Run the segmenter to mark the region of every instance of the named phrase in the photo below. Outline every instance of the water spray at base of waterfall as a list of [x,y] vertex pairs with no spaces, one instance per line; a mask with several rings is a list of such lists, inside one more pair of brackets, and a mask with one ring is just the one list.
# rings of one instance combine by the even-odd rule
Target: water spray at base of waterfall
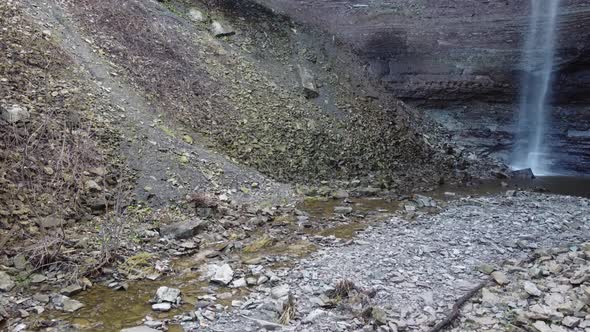
[[531,13],[528,32],[522,58],[522,67],[524,72],[521,84],[521,97],[515,146],[510,166],[515,169],[531,168],[536,175],[550,175],[555,173],[550,157],[551,153],[547,147],[545,133],[550,120],[549,116],[551,108],[548,102],[550,95],[554,63],[555,45],[559,0],[531,0]]

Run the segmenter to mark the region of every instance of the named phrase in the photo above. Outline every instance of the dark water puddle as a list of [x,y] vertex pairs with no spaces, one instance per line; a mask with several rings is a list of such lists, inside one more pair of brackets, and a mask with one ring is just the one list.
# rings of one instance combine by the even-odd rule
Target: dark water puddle
[[[508,190],[524,190],[540,192],[551,194],[576,196],[590,198],[590,177],[551,176],[543,176],[532,179],[513,179],[484,181],[472,186],[462,186],[444,185],[429,193],[426,194],[437,199],[447,200],[463,196],[482,196],[502,193]],[[448,195],[452,193],[455,195]]]
[[564,195],[576,196],[590,198],[590,177],[578,177],[556,176],[545,176],[543,177],[539,177],[529,182],[528,185],[534,188],[541,189],[549,193]]

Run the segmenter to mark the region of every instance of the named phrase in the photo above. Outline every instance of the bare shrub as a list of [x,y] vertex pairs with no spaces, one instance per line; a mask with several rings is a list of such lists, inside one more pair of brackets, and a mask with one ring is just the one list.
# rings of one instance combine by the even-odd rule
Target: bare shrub
[[124,191],[121,180],[119,183],[116,192],[116,199],[110,211],[108,211],[102,220],[99,231],[100,247],[100,257],[97,266],[92,270],[94,272],[106,265],[112,263],[117,257],[117,252],[120,247],[125,222],[123,214],[126,203],[126,199],[129,193]]

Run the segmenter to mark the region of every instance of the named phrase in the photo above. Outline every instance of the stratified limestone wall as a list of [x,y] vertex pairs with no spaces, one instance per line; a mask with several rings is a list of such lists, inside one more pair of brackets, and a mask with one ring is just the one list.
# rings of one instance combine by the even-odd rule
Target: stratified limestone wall
[[[518,94],[521,49],[529,20],[529,1],[516,0],[496,1],[444,0],[432,1],[428,0],[370,1],[363,2],[308,0],[256,0],[270,8],[286,14],[298,21],[316,25],[353,46],[367,60],[369,72],[380,78],[397,97],[404,99],[426,100],[443,104],[455,101],[470,101],[475,99],[496,102],[512,102]],[[565,103],[590,101],[590,94],[584,92],[590,81],[590,2],[583,0],[562,0],[559,18],[557,64],[560,72],[557,76],[555,95],[557,100]]]

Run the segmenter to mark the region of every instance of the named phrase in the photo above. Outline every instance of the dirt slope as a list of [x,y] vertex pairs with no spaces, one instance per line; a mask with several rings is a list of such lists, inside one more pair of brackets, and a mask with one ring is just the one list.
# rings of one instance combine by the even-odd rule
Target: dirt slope
[[[418,117],[411,109],[383,93],[356,69],[358,64],[342,45],[316,31],[309,31],[248,2],[229,1],[207,6],[199,2],[155,2],[129,1],[122,5],[112,1],[74,1],[64,9],[80,29],[78,33],[92,40],[108,60],[123,70],[121,74],[152,102],[155,109],[167,119],[174,119],[202,134],[215,148],[269,176],[280,180],[317,183],[322,180],[349,180],[357,178],[371,184],[396,189],[433,186],[442,178],[453,180],[465,177],[469,163],[461,152],[441,144],[437,127]],[[318,98],[306,98],[299,84],[301,68],[305,68],[312,73]],[[209,30],[213,20],[236,34],[217,38]],[[190,21],[188,13],[193,6],[200,9],[205,17],[203,22]]]
[[[240,200],[262,199],[270,193],[277,199],[289,194],[288,188],[269,180],[257,172],[246,167],[237,165],[226,158],[207,149],[203,144],[201,137],[190,128],[185,127],[172,117],[160,113],[153,103],[125,80],[118,76],[125,71],[106,58],[98,45],[91,39],[85,38],[76,33],[77,26],[59,6],[48,6],[45,17],[61,34],[62,47],[71,51],[72,58],[89,74],[89,79],[101,89],[107,91],[107,95],[114,108],[114,114],[126,137],[122,145],[122,152],[126,157],[130,167],[136,172],[139,198],[161,204],[180,199],[192,191],[213,191],[225,189],[234,189],[233,196]],[[253,194],[249,195],[252,184],[257,184]],[[241,187],[249,190],[240,191]]]

